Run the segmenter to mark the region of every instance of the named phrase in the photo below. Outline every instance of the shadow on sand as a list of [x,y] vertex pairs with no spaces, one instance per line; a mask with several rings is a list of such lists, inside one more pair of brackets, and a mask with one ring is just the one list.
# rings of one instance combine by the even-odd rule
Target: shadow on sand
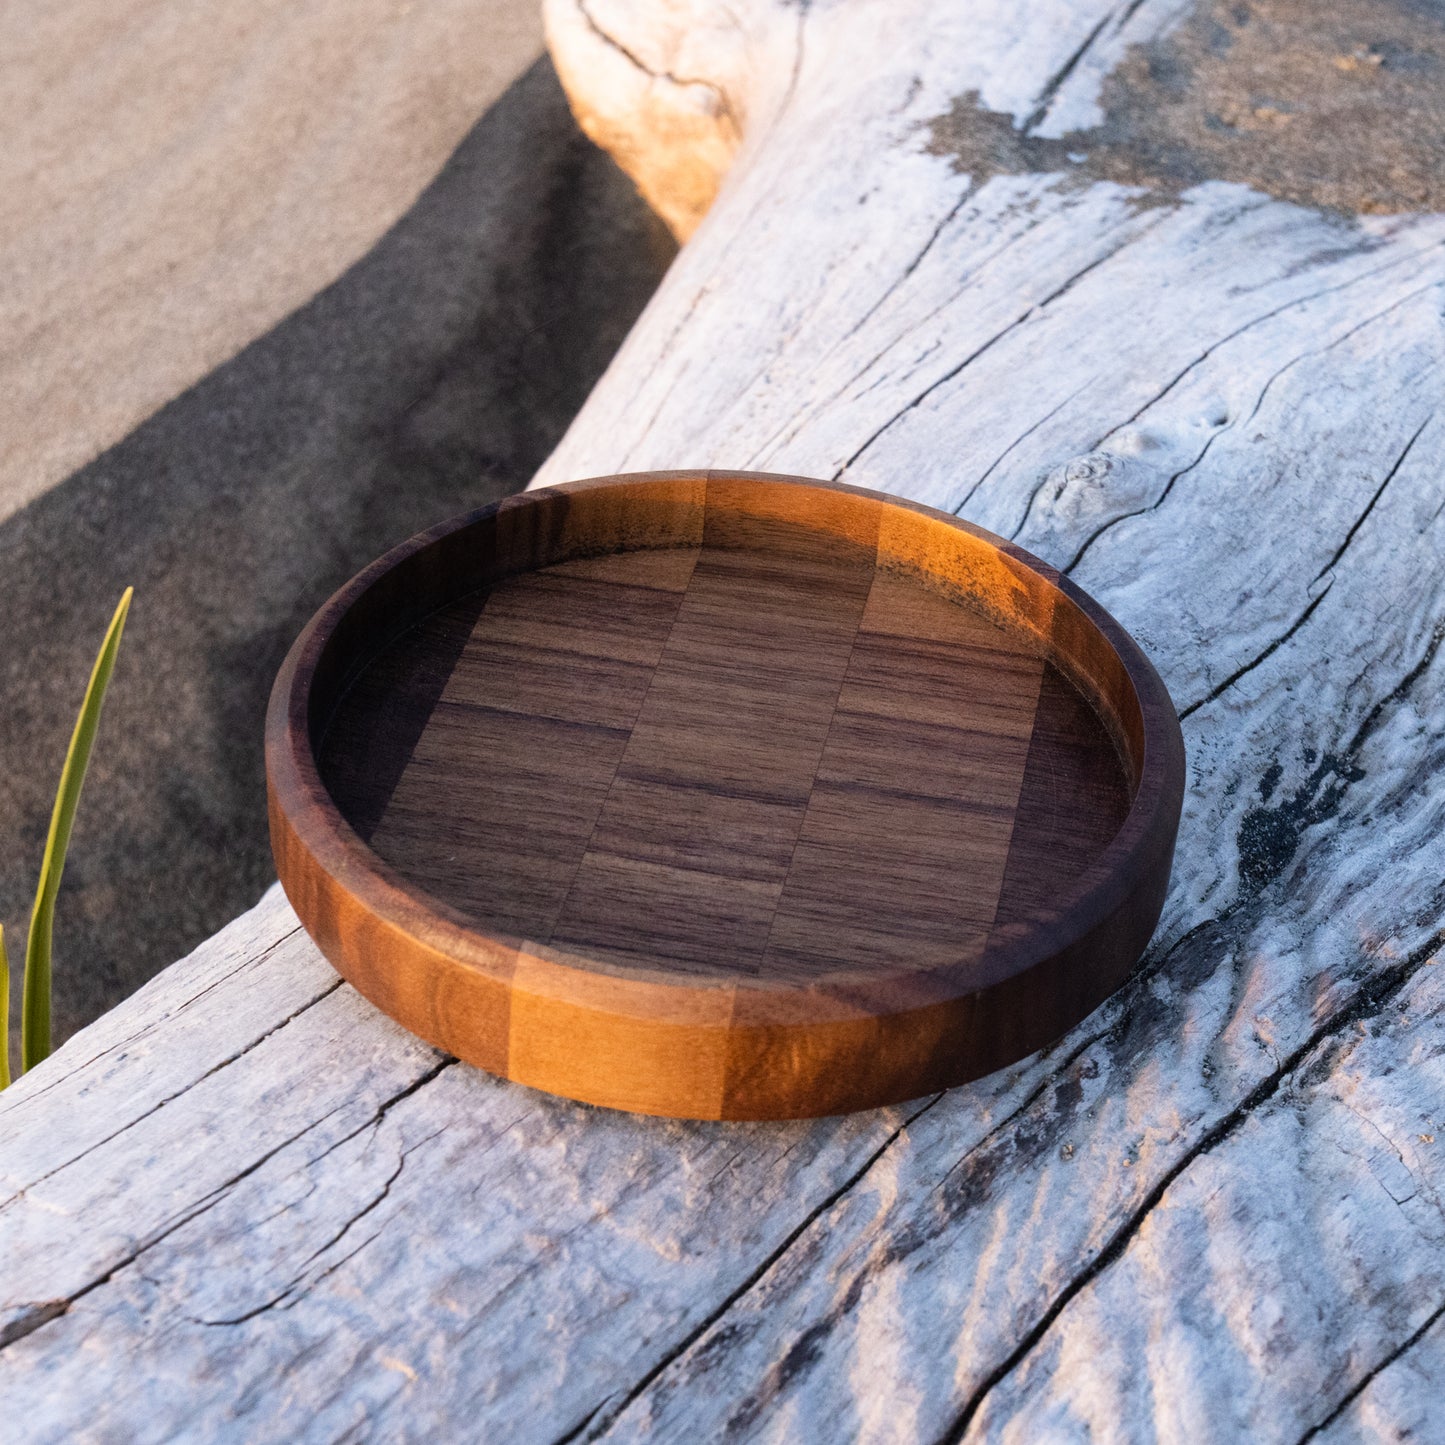
[[300,625],[336,586],[394,542],[429,524],[522,487],[556,442],[655,287],[672,254],[672,243],[617,170],[577,132],[550,64],[539,60],[475,126],[432,185],[368,255],[312,301],[176,399],[114,447],[0,526],[5,603],[0,639],[0,915],[15,942],[22,937],[59,767],[95,649],[120,590],[133,582],[137,593],[72,846],[56,924],[56,1038],[62,1038],[96,1016],[255,900],[273,877],[264,814],[262,723],[272,676]]

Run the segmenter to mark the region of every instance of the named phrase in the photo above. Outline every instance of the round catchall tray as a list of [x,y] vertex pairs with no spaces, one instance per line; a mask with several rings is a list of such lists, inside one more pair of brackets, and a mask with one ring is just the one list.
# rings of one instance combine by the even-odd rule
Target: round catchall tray
[[519,495],[405,542],[341,589],[302,632],[275,682],[265,739],[272,838],[280,878],[302,921],[338,970],[375,1004],[431,1043],[498,1075],[579,1100],[648,1113],[717,1120],[834,1114],[905,1100],[999,1069],[1056,1038],[1118,987],[1147,944],[1163,903],[1182,798],[1184,753],[1175,711],[1158,676],[1125,630],[1064,577],[1011,544],[947,515],[887,496],[827,483],[750,474],[685,472],[600,479]]

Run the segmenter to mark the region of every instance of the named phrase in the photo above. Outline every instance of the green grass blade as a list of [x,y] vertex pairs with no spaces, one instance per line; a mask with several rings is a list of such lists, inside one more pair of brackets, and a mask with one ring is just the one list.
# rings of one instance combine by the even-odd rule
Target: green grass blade
[[6,1089],[11,1081],[9,1053],[9,963],[4,941],[4,927],[0,924],[0,1090]]
[[95,662],[65,760],[50,824],[27,941],[22,1010],[22,1064],[28,1071],[51,1053],[51,961],[54,909],[78,803],[133,591],[127,587],[116,610]]

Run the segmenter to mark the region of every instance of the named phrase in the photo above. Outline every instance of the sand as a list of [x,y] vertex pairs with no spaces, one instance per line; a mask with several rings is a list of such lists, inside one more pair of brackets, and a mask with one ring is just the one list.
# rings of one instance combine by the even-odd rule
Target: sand
[[60,762],[96,644],[123,586],[137,593],[72,847],[57,923],[56,1018],[60,1037],[91,1019],[252,902],[273,877],[265,835],[260,732],[271,677],[295,631],[333,588],[397,539],[523,485],[557,439],[658,281],[672,244],[618,171],[577,132],[542,47],[533,3],[331,1],[307,5],[27,3],[8,12],[24,53],[7,63],[0,238],[6,347],[0,361],[0,574],[5,578],[0,674],[0,914],[18,954]]

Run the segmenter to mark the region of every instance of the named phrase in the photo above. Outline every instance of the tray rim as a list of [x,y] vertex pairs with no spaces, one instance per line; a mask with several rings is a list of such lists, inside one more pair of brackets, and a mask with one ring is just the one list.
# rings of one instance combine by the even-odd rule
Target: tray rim
[[[338,589],[303,628],[277,674],[267,713],[265,741],[268,811],[278,875],[297,913],[335,967],[374,1002],[426,1039],[505,1077],[518,1077],[483,1049],[467,1048],[466,1028],[446,1016],[446,1003],[476,984],[465,976],[479,972],[504,991],[514,991],[519,958],[535,968],[527,986],[538,996],[653,1027],[797,1030],[917,1016],[942,1007],[955,1009],[1001,988],[1026,1006],[1028,980],[1046,964],[1054,965],[1055,984],[1080,993],[1067,966],[1108,942],[1110,926],[1131,903],[1141,903],[1148,922],[1142,938],[1124,943],[1130,960],[1111,982],[1086,988],[1087,1006],[1074,1010],[1080,1019],[1119,985],[1153,935],[1167,885],[1183,795],[1184,749],[1177,714],[1161,678],[1135,640],[1103,607],[1058,570],[1009,541],[956,516],[889,493],[811,478],[748,471],[675,469],[594,477],[520,493],[447,520],[396,545]],[[913,990],[900,1007],[871,1010],[869,985],[783,982],[636,971],[509,935],[487,932],[380,858],[352,829],[322,782],[312,747],[311,691],[325,646],[359,600],[403,562],[452,535],[507,512],[601,489],[686,482],[772,484],[851,495],[927,518],[967,534],[1065,596],[1114,652],[1136,696],[1142,720],[1143,757],[1129,810],[1115,836],[1065,894],[1049,922],[1029,918],[996,932],[1000,945],[966,967],[967,980],[952,978],[952,970],[879,972],[876,988],[892,992],[905,979]],[[398,977],[380,988],[373,967],[359,970],[352,955],[360,945],[376,964],[385,952],[430,972],[435,987],[423,1008]],[[626,1103],[642,1112],[718,1118],[715,1113]],[[372,926],[341,917],[338,894],[348,895]],[[1021,1037],[1002,1047],[1017,1058],[1057,1036],[1056,1030],[1024,1047]],[[376,641],[371,657],[415,623],[413,616]],[[732,1001],[741,990],[749,995],[747,1024],[738,1023]],[[726,1117],[799,1117],[792,1112]],[[990,1071],[978,1068],[949,1082]],[[585,1098],[569,1087],[553,1091]],[[930,1091],[919,1087],[898,1100]]]

